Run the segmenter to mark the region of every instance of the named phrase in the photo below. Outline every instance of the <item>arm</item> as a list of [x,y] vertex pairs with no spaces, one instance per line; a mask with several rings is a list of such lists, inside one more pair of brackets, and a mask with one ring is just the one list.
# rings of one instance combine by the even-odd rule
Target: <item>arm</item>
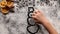
[[39,24],[41,24],[46,28],[49,33],[50,34],[58,34],[56,30],[54,29],[50,23],[42,13],[41,11],[37,10],[33,12],[32,17],[36,22],[37,20]]
[[46,28],[49,33],[50,34],[59,34],[57,32],[52,26],[49,22],[44,22],[43,24],[45,28]]
[[8,1],[7,4],[8,7],[10,8],[15,7],[13,5],[14,3],[10,1]]

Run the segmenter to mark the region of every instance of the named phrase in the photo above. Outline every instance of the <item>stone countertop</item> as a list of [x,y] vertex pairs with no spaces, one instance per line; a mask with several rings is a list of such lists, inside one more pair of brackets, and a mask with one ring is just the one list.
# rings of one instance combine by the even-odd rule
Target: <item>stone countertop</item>
[[[27,6],[23,7],[20,5],[17,4],[19,3],[14,3],[14,10],[15,12],[14,13],[10,13],[6,15],[3,15],[0,11],[0,34],[29,34],[26,29],[27,25],[28,27],[27,21],[27,17],[28,7]],[[53,1],[55,0],[48,0],[51,2],[48,4],[46,4],[43,0],[41,5],[41,0],[38,4],[37,2],[36,4],[37,0],[35,0],[35,7],[33,8],[41,10],[47,18],[47,20],[48,18],[54,28],[58,31],[59,34],[60,34],[60,6],[59,8],[60,5],[58,1],[59,0]],[[47,30],[41,25],[40,25],[42,29],[41,29],[43,32],[43,34],[48,34]],[[35,34],[41,34],[42,33],[39,29],[38,33]],[[20,0],[16,0],[14,1],[18,1]],[[33,27],[32,29],[34,29]]]

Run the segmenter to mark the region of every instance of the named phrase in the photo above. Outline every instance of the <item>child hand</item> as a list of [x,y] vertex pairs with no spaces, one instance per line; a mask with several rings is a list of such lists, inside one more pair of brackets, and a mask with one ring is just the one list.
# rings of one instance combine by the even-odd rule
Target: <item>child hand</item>
[[35,21],[38,21],[35,23],[40,23],[41,24],[46,28],[49,33],[50,34],[58,34],[58,33],[52,26],[45,16],[44,16],[42,12],[38,10],[37,10],[33,12],[32,17]]
[[49,22],[48,21],[41,11],[37,10],[33,12],[32,17],[34,20],[35,21],[38,23],[42,23],[41,24],[45,22]]

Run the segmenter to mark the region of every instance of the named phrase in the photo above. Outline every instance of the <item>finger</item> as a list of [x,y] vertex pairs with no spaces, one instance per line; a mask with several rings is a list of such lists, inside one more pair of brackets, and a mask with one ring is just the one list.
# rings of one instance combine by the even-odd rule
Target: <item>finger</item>
[[35,16],[35,13],[32,13],[32,16]]
[[40,22],[36,19],[32,19],[37,23]]
[[42,12],[39,10],[34,11],[37,13],[38,13]]
[[39,13],[42,12],[38,10],[37,12]]
[[40,10],[37,11],[42,14],[42,11]]
[[32,16],[33,19],[36,19],[36,16]]
[[37,14],[37,11],[32,12],[36,14]]
[[34,19],[35,22],[39,22],[38,21]]
[[34,10],[36,11],[32,12],[37,14],[37,11],[39,10]]
[[41,12],[41,10],[35,9],[35,11],[40,12]]

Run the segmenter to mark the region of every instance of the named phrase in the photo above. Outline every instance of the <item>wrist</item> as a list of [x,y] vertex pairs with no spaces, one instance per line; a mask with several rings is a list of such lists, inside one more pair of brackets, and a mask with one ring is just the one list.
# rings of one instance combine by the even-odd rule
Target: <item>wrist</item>
[[43,25],[46,24],[50,23],[48,22],[50,21],[46,20],[42,22]]
[[49,20],[44,18],[41,22],[42,22],[42,24],[50,23],[49,22]]

